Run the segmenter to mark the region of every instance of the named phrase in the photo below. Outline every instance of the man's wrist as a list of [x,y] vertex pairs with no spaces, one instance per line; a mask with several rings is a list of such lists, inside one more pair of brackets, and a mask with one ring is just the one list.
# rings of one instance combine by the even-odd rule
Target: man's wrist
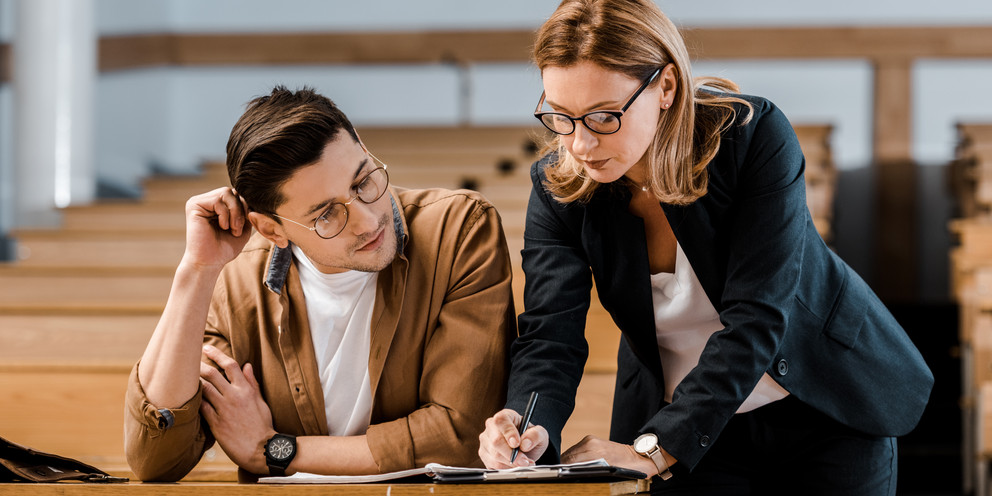
[[287,475],[288,467],[297,455],[297,442],[295,436],[286,434],[273,433],[265,442],[263,450],[263,454],[269,475],[276,476],[283,476]]

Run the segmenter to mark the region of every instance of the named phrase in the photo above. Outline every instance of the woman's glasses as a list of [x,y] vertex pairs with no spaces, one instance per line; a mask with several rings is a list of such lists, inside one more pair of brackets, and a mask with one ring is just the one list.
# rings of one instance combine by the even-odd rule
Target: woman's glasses
[[543,91],[534,116],[539,119],[546,128],[559,135],[571,135],[575,130],[576,122],[581,121],[590,131],[600,134],[612,134],[618,132],[621,126],[621,117],[637,98],[663,70],[659,68],[648,77],[619,111],[610,111],[602,110],[590,112],[578,117],[571,117],[570,115],[558,112],[540,112],[545,100],[545,95]]

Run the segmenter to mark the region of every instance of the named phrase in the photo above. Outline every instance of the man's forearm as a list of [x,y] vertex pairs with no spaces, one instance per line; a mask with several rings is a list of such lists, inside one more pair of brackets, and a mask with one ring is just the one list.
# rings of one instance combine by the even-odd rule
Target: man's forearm
[[142,357],[138,377],[149,402],[161,408],[176,408],[187,402],[199,388],[199,368],[205,325],[213,290],[219,275],[219,269],[212,268],[206,269],[181,263],[177,271],[164,312]]
[[307,436],[297,438],[297,455],[289,466],[289,473],[302,472],[331,475],[357,475],[378,473],[379,469],[367,444],[366,436],[335,437],[327,436]]

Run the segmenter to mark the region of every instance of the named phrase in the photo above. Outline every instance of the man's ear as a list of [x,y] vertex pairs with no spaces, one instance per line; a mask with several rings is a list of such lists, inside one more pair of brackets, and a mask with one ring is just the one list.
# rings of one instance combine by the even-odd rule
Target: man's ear
[[262,236],[271,241],[281,248],[285,248],[289,245],[289,240],[286,236],[284,227],[272,218],[266,215],[253,211],[248,213],[248,220],[252,225]]

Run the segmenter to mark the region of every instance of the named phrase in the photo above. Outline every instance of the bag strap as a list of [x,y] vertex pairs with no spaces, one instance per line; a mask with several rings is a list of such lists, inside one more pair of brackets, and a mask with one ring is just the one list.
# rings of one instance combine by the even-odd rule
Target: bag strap
[[74,480],[88,482],[127,482],[128,478],[114,477],[97,468],[74,459],[43,452],[17,444],[0,437],[0,481],[53,482],[67,480]]

